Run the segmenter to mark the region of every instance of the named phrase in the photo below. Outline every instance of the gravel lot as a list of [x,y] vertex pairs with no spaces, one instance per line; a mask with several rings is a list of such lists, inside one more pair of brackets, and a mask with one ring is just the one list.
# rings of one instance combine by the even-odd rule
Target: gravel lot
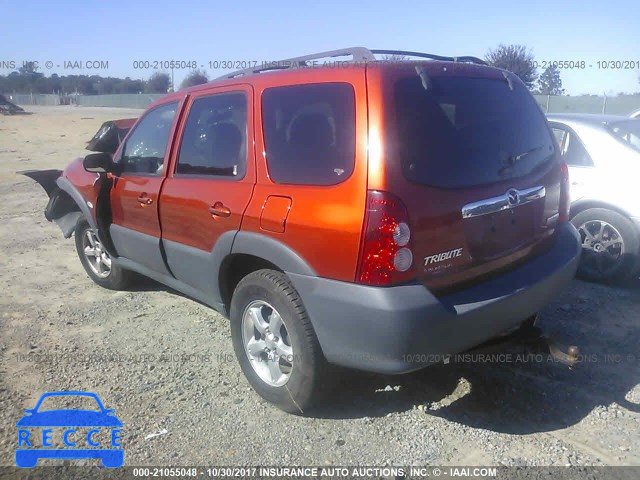
[[151,281],[144,281],[128,292],[111,292],[91,283],[76,256],[73,241],[63,239],[58,227],[43,218],[47,197],[33,181],[14,172],[26,169],[62,168],[74,157],[84,155],[83,146],[104,120],[138,115],[140,111],[69,107],[32,107],[33,115],[0,117],[0,334],[0,465],[14,464],[15,423],[46,390],[86,390],[98,393],[107,408],[114,408],[124,424],[125,465],[420,465],[640,465],[640,281],[619,288],[574,281],[570,291],[541,313],[541,324],[564,342],[579,345],[586,360],[574,371],[549,361],[522,360],[520,347],[505,347],[501,353],[512,353],[511,362],[462,362],[440,365],[409,375],[393,377],[345,372],[327,405],[305,417],[285,414],[263,402],[248,386],[234,358],[227,321],[207,307]]

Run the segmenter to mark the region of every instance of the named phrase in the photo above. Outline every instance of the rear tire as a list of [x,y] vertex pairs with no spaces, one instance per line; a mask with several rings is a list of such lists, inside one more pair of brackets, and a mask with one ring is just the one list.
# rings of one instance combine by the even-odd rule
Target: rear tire
[[639,267],[640,236],[631,221],[619,213],[604,208],[593,208],[580,212],[571,219],[571,223],[578,229],[582,242],[582,255],[578,272],[579,277],[587,280],[601,282],[624,281],[634,274]]
[[243,372],[253,389],[263,398],[286,412],[298,414],[303,414],[327,392],[329,367],[324,357],[307,312],[298,294],[285,274],[274,270],[260,270],[249,274],[240,281],[233,294],[230,310],[232,340],[235,353]]
[[75,236],[76,251],[85,270],[91,279],[97,284],[105,288],[113,290],[124,290],[130,284],[134,273],[112,264],[111,257],[105,249],[94,231],[84,217],[80,217],[76,225]]

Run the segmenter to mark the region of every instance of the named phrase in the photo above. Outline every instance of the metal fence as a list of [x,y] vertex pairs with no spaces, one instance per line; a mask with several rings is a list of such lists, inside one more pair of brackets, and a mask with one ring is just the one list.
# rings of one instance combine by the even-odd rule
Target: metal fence
[[135,108],[143,109],[157,99],[163,96],[163,94],[119,94],[97,95],[65,95],[43,94],[6,94],[5,97],[10,101],[18,105],[26,106],[33,105],[44,105],[48,106],[63,105],[75,105],[95,107],[112,107]]
[[546,113],[594,113],[607,114],[628,115],[635,111],[640,110],[640,95],[620,95],[611,97],[603,96],[581,96],[575,97],[567,96],[533,95]]
[[76,104],[81,106],[102,107],[114,107],[137,108],[143,109],[157,99],[162,97],[164,94],[111,94],[107,95],[78,95]]
[[[546,113],[601,113],[627,115],[640,109],[640,95],[620,95],[611,97],[601,96],[567,96],[533,95]],[[164,95],[160,94],[120,94],[98,95],[70,95],[64,96],[45,94],[14,94],[12,95],[5,95],[9,100],[19,105],[60,105],[71,104],[83,106],[102,107],[145,108],[151,103]]]
[[18,105],[40,105],[53,106],[61,104],[61,98],[59,95],[49,94],[6,94],[5,97],[10,101]]

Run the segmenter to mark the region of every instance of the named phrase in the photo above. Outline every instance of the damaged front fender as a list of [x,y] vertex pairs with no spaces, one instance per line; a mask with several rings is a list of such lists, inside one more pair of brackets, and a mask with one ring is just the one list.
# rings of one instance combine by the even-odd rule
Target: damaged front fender
[[52,193],[57,187],[56,182],[57,178],[61,176],[62,172],[61,170],[53,169],[47,170],[34,170],[20,171],[15,173],[24,175],[36,181],[45,191],[50,198]]
[[60,228],[65,238],[69,238],[73,233],[78,220],[82,215],[86,218],[92,227],[97,230],[94,219],[86,202],[80,193],[67,179],[63,177],[61,170],[31,170],[27,171],[17,172],[35,180],[45,191],[49,197],[49,201],[45,209],[44,215],[47,220],[51,222],[55,222]]
[[[64,171],[56,170],[32,170],[17,172],[35,180],[45,191],[49,197],[49,201],[45,210],[45,216],[48,220],[56,223],[61,229],[65,238],[69,238],[73,233],[78,220],[82,215],[98,235],[106,249],[115,257],[115,252],[108,231],[111,217],[109,196],[111,184],[111,180],[91,172],[87,172],[84,168],[82,158],[77,158],[68,165]],[[105,122],[94,136],[88,143],[87,149],[93,151],[114,154],[130,129],[138,119],[128,118]]]

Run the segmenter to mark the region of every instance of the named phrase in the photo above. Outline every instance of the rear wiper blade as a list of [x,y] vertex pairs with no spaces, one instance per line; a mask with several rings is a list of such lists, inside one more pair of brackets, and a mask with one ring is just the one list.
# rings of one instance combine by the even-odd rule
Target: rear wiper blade
[[513,166],[516,162],[529,155],[543,148],[543,146],[538,146],[516,155],[511,155],[508,159],[508,163]]

